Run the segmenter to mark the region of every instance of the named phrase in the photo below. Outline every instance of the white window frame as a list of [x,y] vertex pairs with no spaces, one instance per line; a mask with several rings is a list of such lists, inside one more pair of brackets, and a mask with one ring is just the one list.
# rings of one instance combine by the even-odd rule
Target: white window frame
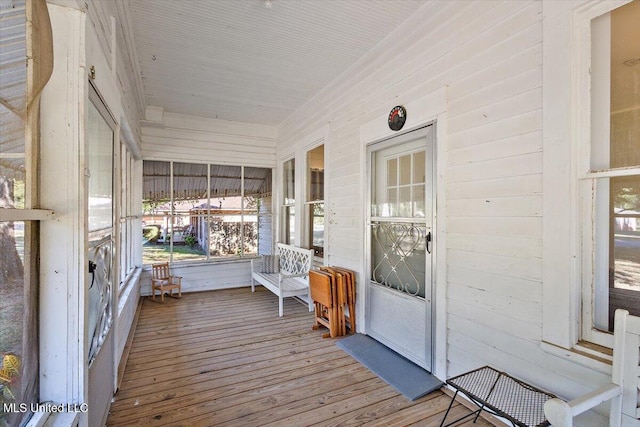
[[[172,265],[180,266],[197,265],[205,263],[210,263],[236,261],[258,256],[261,254],[244,253],[244,226],[246,216],[245,211],[245,193],[244,189],[245,169],[250,168],[268,169],[269,173],[273,174],[273,169],[263,166],[249,166],[234,164],[203,162],[185,160],[175,161],[151,158],[147,158],[140,162],[140,166],[143,170],[142,177],[144,181],[144,162],[161,162],[169,165],[169,181],[170,193],[169,202],[171,206],[168,216],[169,224],[175,224],[175,219],[182,215],[175,211],[174,196],[174,165],[179,164],[203,165],[207,167],[207,203],[210,207],[212,197],[211,192],[212,166],[227,166],[236,167],[240,169],[239,175],[241,183],[239,196],[242,200],[240,209],[241,225],[240,237],[241,241],[241,254],[231,257],[221,257],[211,255],[208,251],[203,257],[195,259],[179,260],[174,260],[173,239],[169,242],[170,252],[167,261]],[[143,257],[140,262],[149,270],[151,263],[144,261],[144,250],[141,238],[137,245],[141,250]],[[143,196],[140,199],[141,218],[145,215],[142,211]],[[209,217],[211,213],[206,214],[199,214],[198,217]],[[213,196],[214,199],[219,196]]]
[[[305,247],[313,248],[313,239],[311,236],[313,232],[312,216],[312,212],[316,204],[323,204],[325,212],[324,219],[324,223],[323,252],[323,256],[315,256],[315,263],[321,264],[325,261],[326,245],[326,205],[325,203],[327,186],[325,185],[326,181],[326,147],[324,137],[306,146],[305,149],[303,166],[305,195],[304,197],[303,222],[303,233],[302,240]],[[323,188],[323,198],[311,200],[311,183],[309,159],[309,152],[323,146]]]
[[[603,370],[601,363],[574,353],[568,353],[562,349],[585,351],[587,347],[579,345],[581,340],[588,339],[608,347],[613,343],[610,334],[601,333],[594,335],[584,331],[592,329],[590,321],[591,311],[581,309],[592,304],[590,299],[583,300],[584,293],[590,294],[593,282],[590,277],[593,256],[592,247],[582,234],[582,230],[592,230],[592,199],[580,191],[586,182],[613,172],[590,172],[591,107],[591,84],[589,71],[591,64],[591,21],[631,1],[627,0],[615,0],[606,2],[584,2],[578,5],[574,2],[543,2],[543,83],[544,87],[543,100],[543,310],[542,347],[555,354],[570,357],[580,363]],[[598,357],[611,358],[603,353],[596,352]]]
[[119,270],[120,274],[119,280],[118,293],[121,294],[126,288],[130,278],[134,274],[136,267],[135,260],[134,237],[135,223],[139,218],[134,209],[134,190],[135,158],[131,152],[122,134],[120,135],[120,151],[119,190],[121,199],[118,216],[119,216],[119,252],[120,266]]
[[[281,226],[280,238],[282,242],[293,245],[295,244],[296,235],[300,233],[297,227],[296,220],[298,213],[295,206],[297,198],[296,199],[297,177],[295,176],[297,167],[295,156],[292,155],[287,157],[279,163],[283,166],[282,167],[279,176],[282,181],[282,193],[280,196],[280,204],[281,208],[280,211],[282,218],[280,222]],[[286,183],[284,173],[286,169],[286,164],[291,161],[294,161],[294,198],[292,203],[287,203],[285,191]],[[294,208],[294,236],[290,236],[288,233],[288,212],[290,208]]]
[[[580,151],[579,161],[583,162],[579,168],[579,188],[583,223],[582,228],[582,323],[581,338],[586,341],[613,348],[613,334],[596,329],[596,323],[608,323],[609,311],[609,250],[598,250],[609,243],[609,198],[604,202],[603,197],[597,198],[596,189],[606,183],[606,178],[640,175],[640,167],[607,168],[600,170],[595,170],[594,159],[600,164],[609,164],[610,130],[610,84],[611,78],[609,69],[611,20],[607,13],[591,17],[590,23],[601,17],[597,26],[589,26],[589,51],[582,54],[588,55],[591,72],[581,75],[582,87],[591,93],[590,108],[583,110],[580,119],[581,124],[590,124],[589,138],[585,135],[579,146]],[[606,62],[600,64],[591,56],[594,49],[598,50]],[[591,81],[597,70],[606,82]],[[596,299],[600,300],[600,306],[607,308],[606,312],[596,307]],[[605,194],[609,194],[608,187]]]

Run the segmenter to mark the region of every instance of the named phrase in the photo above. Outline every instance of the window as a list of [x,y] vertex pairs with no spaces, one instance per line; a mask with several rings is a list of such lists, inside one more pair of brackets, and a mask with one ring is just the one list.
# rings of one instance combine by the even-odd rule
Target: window
[[89,262],[88,305],[88,316],[87,337],[89,344],[88,360],[90,364],[100,349],[112,325],[113,313],[113,268],[115,263],[113,258],[114,210],[114,194],[113,190],[114,174],[114,134],[115,123],[95,90],[90,84],[89,101],[87,105],[86,128],[86,140],[88,203],[87,209],[88,221],[88,258]]
[[272,199],[271,190],[272,186],[271,181],[272,176],[270,169],[251,167],[244,167],[243,180],[243,211],[244,225],[243,246],[242,250],[244,255],[270,254],[273,246],[272,235]]
[[321,145],[307,152],[307,194],[308,216],[308,239],[309,247],[313,249],[316,257],[324,258],[324,145]]
[[579,178],[583,218],[594,219],[584,224],[582,233],[583,253],[583,320],[583,339],[608,346],[611,338],[602,332],[612,332],[614,309],[623,308],[636,315],[640,315],[640,29],[640,0],[637,0],[594,19],[591,23],[591,134],[585,171]]
[[28,172],[25,168],[25,148],[24,131],[19,135],[4,134],[8,126],[23,126],[20,120],[0,104],[0,124],[3,130],[0,139],[0,209],[15,209],[13,221],[0,221],[0,313],[0,369],[2,369],[0,380],[0,425],[18,425],[30,414],[21,414],[16,410],[4,410],[4,404],[29,404],[36,401],[37,393],[38,364],[37,353],[38,348],[36,315],[37,303],[37,284],[35,275],[28,274],[38,262],[30,254],[34,253],[30,237],[37,229],[34,221],[22,220],[20,211],[24,211],[28,190],[25,184]]
[[271,252],[271,192],[272,184],[271,169],[250,167],[154,161],[143,161],[143,263],[165,261],[179,262],[186,261],[205,261],[213,259],[226,259]]
[[[34,136],[38,134],[38,120],[33,116],[25,121],[26,106],[35,99],[27,99],[28,89],[32,90],[38,84],[45,84],[49,76],[46,61],[34,65],[33,58],[27,58],[26,53],[33,45],[26,23],[28,17],[40,3],[31,5],[29,11],[25,9],[25,2],[0,2],[0,50],[2,54],[2,66],[0,70],[0,126],[0,401],[0,425],[23,425],[31,415],[31,404],[38,402],[39,349],[38,336],[38,239],[39,221],[47,218],[46,211],[38,209],[39,201],[37,170],[34,163],[38,157],[38,145]],[[37,100],[29,110],[39,111]],[[20,405],[26,405],[27,411],[19,411]]]
[[283,193],[282,212],[283,222],[282,231],[283,229],[282,238],[283,243],[294,245],[295,243],[295,159],[291,159],[283,163]]
[[120,244],[120,285],[119,290],[122,291],[127,279],[135,269],[134,240],[134,236],[135,222],[137,218],[134,208],[134,186],[135,160],[130,151],[125,141],[124,136],[121,136],[120,153],[120,161],[121,165],[120,172],[120,219],[119,230],[120,236],[119,240]]

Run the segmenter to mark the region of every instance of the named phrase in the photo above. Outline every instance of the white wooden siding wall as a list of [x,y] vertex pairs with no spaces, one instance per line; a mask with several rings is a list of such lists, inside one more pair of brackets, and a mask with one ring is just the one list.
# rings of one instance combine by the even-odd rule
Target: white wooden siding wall
[[142,153],[144,159],[191,162],[262,167],[275,168],[276,128],[268,126],[230,122],[221,120],[201,118],[170,113],[163,113],[163,123],[151,126],[142,124]]
[[493,365],[534,383],[566,395],[575,395],[605,381],[607,376],[544,352],[541,348],[542,206],[542,2],[483,1],[479,2],[450,1],[430,3],[340,78],[279,126],[278,155],[300,151],[299,142],[328,123],[327,137],[325,141],[327,200],[327,236],[331,250],[327,263],[355,269],[360,272],[359,291],[363,295],[364,220],[362,172],[365,161],[359,143],[359,126],[385,114],[395,105],[406,103],[448,86],[448,133],[445,141],[447,164],[439,179],[446,179],[447,249],[441,252],[447,259],[448,317],[447,348],[448,376],[486,364]]
[[134,153],[139,154],[140,121],[144,106],[141,83],[134,58],[131,24],[125,12],[126,4],[119,2],[99,1],[87,3],[87,15],[97,37],[101,49],[108,62],[109,70],[118,86],[121,98],[122,117],[115,117],[118,122],[126,119],[139,146],[131,148]]
[[[174,265],[171,269],[172,274],[183,277],[182,282],[182,292],[192,292],[243,287],[248,287],[251,282],[250,260],[237,260],[228,262],[220,261],[203,264],[187,265]],[[141,284],[141,295],[151,295],[151,270],[144,270],[142,274]]]
[[139,64],[136,59],[136,52],[133,40],[133,31],[130,16],[127,12],[128,5],[124,2],[115,2],[117,10],[116,33],[116,42],[118,48],[116,52],[116,77],[122,92],[122,107],[134,134],[137,146],[137,150],[133,150],[137,159],[140,152],[140,119],[142,119],[144,104],[144,97],[141,76],[139,69]]

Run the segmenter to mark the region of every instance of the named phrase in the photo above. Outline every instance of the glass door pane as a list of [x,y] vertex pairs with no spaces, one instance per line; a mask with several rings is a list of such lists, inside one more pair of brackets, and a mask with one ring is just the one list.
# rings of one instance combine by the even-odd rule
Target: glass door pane
[[425,139],[421,138],[416,140],[398,144],[372,152],[371,157],[373,168],[372,178],[371,259],[371,282],[414,296],[424,298],[427,293],[427,271],[430,229],[430,214],[427,222],[427,200],[431,200],[431,188],[427,164],[432,160]]
[[371,279],[375,282],[384,286],[415,296],[425,298],[426,232],[426,227],[422,224],[412,224],[381,222],[373,222],[371,231],[372,239],[372,268]]
[[89,172],[87,181],[88,193],[88,260],[88,321],[87,332],[89,344],[88,363],[94,359],[104,342],[113,320],[113,301],[112,297],[113,287],[113,198],[114,142],[113,121],[107,121],[107,113],[102,114],[100,110],[103,106],[97,106],[93,100],[88,103],[86,137],[87,163]]
[[409,143],[380,150],[372,153],[372,163],[375,167],[373,179],[371,213],[372,217],[385,218],[425,218],[425,211],[427,207],[425,203],[426,181],[426,172],[427,156],[423,141]]

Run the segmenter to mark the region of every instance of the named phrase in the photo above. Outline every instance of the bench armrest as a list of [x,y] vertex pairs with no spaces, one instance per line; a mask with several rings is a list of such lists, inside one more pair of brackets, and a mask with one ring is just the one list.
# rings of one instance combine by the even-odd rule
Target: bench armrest
[[573,418],[578,415],[606,401],[621,395],[622,389],[620,385],[610,383],[570,401],[566,402],[558,398],[548,400],[544,405],[544,411],[548,421],[555,427],[569,427],[573,426]]

